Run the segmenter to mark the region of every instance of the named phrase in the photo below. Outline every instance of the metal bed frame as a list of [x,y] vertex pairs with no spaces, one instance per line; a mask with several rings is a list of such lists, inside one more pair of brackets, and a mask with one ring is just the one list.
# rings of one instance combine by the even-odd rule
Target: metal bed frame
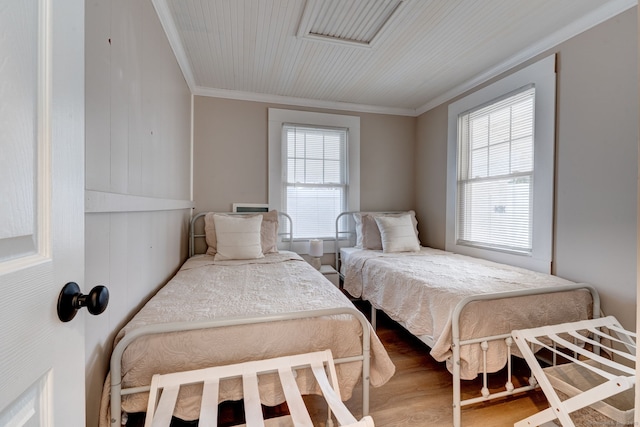
[[[593,317],[597,319],[600,315],[600,299],[597,290],[591,285],[580,283],[574,285],[560,286],[552,288],[543,288],[473,295],[462,299],[456,306],[452,314],[452,329],[453,403],[453,427],[461,427],[461,407],[504,397],[531,390],[537,387],[535,380],[528,385],[515,388],[511,380],[512,374],[511,349],[514,345],[511,332],[487,337],[481,337],[465,340],[460,340],[460,317],[462,312],[467,305],[475,301],[482,301],[504,299],[532,295],[571,291],[572,290],[585,289],[589,291],[592,297],[593,305]],[[461,400],[461,365],[460,355],[462,346],[476,344],[480,344],[483,354],[483,365],[486,369],[488,345],[489,341],[499,341],[504,340],[507,347],[507,379],[505,383],[504,390],[492,393],[488,389],[488,376],[484,368],[482,386],[477,397]],[[351,216],[359,211],[342,212],[336,219],[335,248],[336,269],[342,281],[344,277],[340,270],[340,255],[341,241],[354,242],[355,229],[349,228],[353,219],[344,219],[343,216]],[[377,309],[371,305],[371,323],[375,331],[376,328],[376,315]],[[434,341],[419,335],[418,338],[430,347],[434,345]],[[369,213],[392,214],[402,213],[397,211],[371,212]],[[340,228],[347,220],[347,229]],[[402,327],[406,326],[399,322]]]
[[[369,414],[370,364],[370,346],[371,332],[368,321],[364,315],[354,307],[335,308],[302,311],[261,316],[236,317],[196,322],[177,322],[147,325],[136,329],[125,335],[114,348],[110,362],[111,381],[110,406],[111,413],[110,418],[110,427],[117,427],[121,425],[121,412],[122,396],[150,391],[150,385],[130,388],[122,388],[122,357],[127,347],[138,338],[151,335],[172,332],[185,331],[281,321],[348,314],[354,317],[360,322],[362,329],[362,351],[360,355],[335,359],[334,364],[362,362],[362,417]],[[195,248],[195,238],[205,238],[204,234],[196,234],[196,221],[204,217],[205,212],[197,215],[191,220],[189,242],[189,254],[193,255]],[[286,213],[278,213],[288,219],[288,226],[286,231],[278,233],[290,244],[292,235],[292,224],[291,219]]]

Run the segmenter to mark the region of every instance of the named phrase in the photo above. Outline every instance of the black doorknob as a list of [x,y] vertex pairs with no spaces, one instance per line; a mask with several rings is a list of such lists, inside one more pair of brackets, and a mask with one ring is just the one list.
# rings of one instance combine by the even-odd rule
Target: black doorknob
[[78,310],[83,307],[87,307],[88,311],[93,315],[101,314],[107,307],[109,299],[109,294],[108,289],[104,286],[96,286],[86,295],[82,294],[78,285],[74,282],[69,282],[63,288],[60,293],[57,306],[57,310],[59,319],[64,322],[68,322],[74,318]]

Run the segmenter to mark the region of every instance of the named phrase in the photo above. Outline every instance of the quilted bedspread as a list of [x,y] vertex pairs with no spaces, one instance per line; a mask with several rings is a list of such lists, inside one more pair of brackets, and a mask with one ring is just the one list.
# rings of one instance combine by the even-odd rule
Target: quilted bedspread
[[[117,335],[116,343],[129,332],[144,325],[171,322],[186,322],[233,317],[253,316],[337,307],[353,307],[350,301],[319,272],[294,253],[282,252],[278,254],[269,254],[259,260],[214,262],[213,257],[205,255],[193,257],[186,262],[172,280],[157,293]],[[335,358],[361,354],[362,334],[360,322],[348,314],[333,316],[161,334],[139,338],[127,347],[122,358],[122,388],[149,385],[152,374],[174,372],[292,354],[331,349]],[[395,369],[385,350],[376,335],[371,333],[371,386],[381,386],[392,376]],[[197,419],[200,407],[201,386],[191,386],[181,389],[175,415],[186,420]],[[343,398],[348,399],[361,375],[361,361],[336,365]],[[262,403],[274,406],[284,401],[284,396],[274,377],[260,379]],[[128,412],[142,412],[146,410],[148,393],[141,393],[123,397],[122,410]],[[221,400],[237,400],[242,398],[241,380],[234,380],[220,386]],[[108,425],[110,380],[108,376],[104,387],[101,411],[101,425]],[[314,382],[303,374],[298,378],[302,391],[308,393],[319,392]]]
[[[389,253],[367,250],[352,252],[345,261],[345,277],[344,288],[355,297],[361,297],[402,324],[413,334],[432,344],[430,353],[437,361],[447,361],[451,371],[452,341],[451,327],[454,308],[465,296],[572,284],[573,282],[555,276],[435,249],[422,247],[420,252]],[[535,295],[470,303],[462,312],[460,323],[460,338],[465,339],[509,333],[513,330],[590,318],[592,310],[592,296],[586,289],[550,294]],[[462,347],[461,352],[461,378],[472,379],[483,371],[481,347],[477,344]],[[491,343],[489,348],[487,372],[495,372],[504,367],[507,359],[507,347],[502,343]]]

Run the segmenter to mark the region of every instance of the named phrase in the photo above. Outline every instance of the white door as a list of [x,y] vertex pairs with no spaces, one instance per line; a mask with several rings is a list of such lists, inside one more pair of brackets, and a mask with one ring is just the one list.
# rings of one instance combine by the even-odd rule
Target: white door
[[0,354],[0,426],[47,426],[74,427],[85,425],[84,366],[84,312],[67,324],[58,320],[56,308],[59,293],[65,282],[77,282],[83,290],[84,230],[84,2],[80,0],[0,0]]

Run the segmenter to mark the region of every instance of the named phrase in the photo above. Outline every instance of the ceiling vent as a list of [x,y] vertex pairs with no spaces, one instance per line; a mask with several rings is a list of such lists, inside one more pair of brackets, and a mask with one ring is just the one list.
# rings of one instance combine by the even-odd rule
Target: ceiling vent
[[391,23],[398,18],[403,5],[408,0],[307,0],[301,19],[298,31],[298,37],[312,40],[366,48],[373,48],[383,37],[391,27]]

